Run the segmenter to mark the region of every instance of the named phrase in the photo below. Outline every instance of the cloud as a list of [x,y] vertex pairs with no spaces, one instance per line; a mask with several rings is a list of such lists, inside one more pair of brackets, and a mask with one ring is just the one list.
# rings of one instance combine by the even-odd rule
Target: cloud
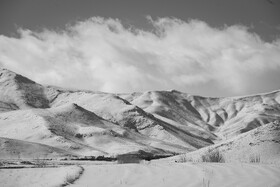
[[145,31],[132,27],[124,27],[120,20],[95,17],[69,26],[65,29],[58,31],[46,30],[38,32],[20,28],[18,38],[0,35],[0,65],[24,75],[42,84],[48,84],[67,87],[96,90],[108,92],[127,92],[151,90],[157,90],[176,89],[190,93],[215,96],[241,95],[279,89],[280,71],[280,39],[269,43],[262,41],[258,35],[249,32],[247,27],[239,25],[227,26],[220,28],[213,28],[203,21],[191,20],[187,22],[174,18],[161,18],[154,20],[148,16],[148,21],[153,27],[152,31]]

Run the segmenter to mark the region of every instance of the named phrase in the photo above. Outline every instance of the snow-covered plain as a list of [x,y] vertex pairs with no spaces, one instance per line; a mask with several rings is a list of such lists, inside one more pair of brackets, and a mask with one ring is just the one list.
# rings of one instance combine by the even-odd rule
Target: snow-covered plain
[[193,187],[205,187],[209,186],[218,187],[262,187],[266,186],[273,187],[278,187],[280,184],[280,166],[276,166],[257,164],[239,164],[217,163],[170,163],[157,162],[149,164],[132,164],[110,165],[97,165],[85,166],[84,174],[71,186],[80,187],[88,186],[101,187],[122,187],[126,186],[141,187],[186,187],[184,186]]
[[82,173],[83,169],[81,167],[77,166],[66,166],[68,167],[48,168],[36,168],[14,169],[1,169],[0,172],[0,186],[5,187],[53,187],[62,186],[67,184],[73,180],[77,179]]
[[37,187],[43,187],[62,186],[66,185],[76,187],[84,187],[88,186],[99,187],[122,187],[126,186],[141,187],[168,187],[172,186],[177,187],[181,187],[185,186],[192,187],[207,187],[211,186],[220,187],[261,187],[265,186],[272,187],[278,187],[280,184],[280,165],[243,163],[182,163],[168,162],[165,160],[158,160],[160,161],[146,162],[139,164],[92,164],[77,166],[70,166],[54,168],[36,168],[14,169],[0,169],[0,176],[1,186],[10,187],[20,187],[24,186]]

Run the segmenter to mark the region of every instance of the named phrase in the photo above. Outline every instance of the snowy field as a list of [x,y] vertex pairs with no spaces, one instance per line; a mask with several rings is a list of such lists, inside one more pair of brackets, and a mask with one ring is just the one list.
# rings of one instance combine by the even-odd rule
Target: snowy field
[[31,187],[48,186],[56,186],[91,187],[121,187],[125,186],[142,187],[211,187],[280,187],[280,165],[275,165],[244,163],[178,163],[156,162],[141,164],[116,164],[94,165],[71,166],[55,168],[36,168],[14,169],[0,169],[0,176],[1,186],[6,187],[19,187],[26,186]]
[[222,187],[280,187],[280,167],[276,167],[271,165],[253,164],[238,164],[216,163],[154,163],[150,164],[134,164],[112,165],[85,166],[85,173],[77,180],[73,186],[115,187],[127,186],[140,187],[205,187],[203,186]]
[[11,169],[0,169],[0,186],[3,187],[44,187],[61,186],[66,185],[78,178],[82,173],[84,169],[78,166],[65,166],[67,167],[49,168],[33,168]]

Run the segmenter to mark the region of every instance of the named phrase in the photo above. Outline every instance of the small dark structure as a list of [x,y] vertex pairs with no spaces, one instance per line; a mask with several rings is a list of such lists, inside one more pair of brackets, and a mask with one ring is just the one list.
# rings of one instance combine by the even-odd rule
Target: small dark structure
[[142,161],[141,157],[137,154],[132,153],[128,153],[126,154],[122,154],[117,156],[117,160],[118,164],[131,163],[140,163]]

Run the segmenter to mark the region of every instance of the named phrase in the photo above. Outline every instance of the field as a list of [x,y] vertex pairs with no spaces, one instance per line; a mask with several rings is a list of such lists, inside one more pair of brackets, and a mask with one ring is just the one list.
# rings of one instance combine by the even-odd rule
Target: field
[[88,186],[101,187],[120,187],[124,186],[147,187],[166,187],[173,186],[179,187],[183,186],[198,187],[220,186],[227,187],[261,187],[265,186],[272,187],[276,187],[280,185],[280,166],[271,164],[253,163],[196,163],[192,162],[182,163],[177,163],[158,160],[159,161],[145,162],[138,164],[116,164],[116,162],[81,162],[81,166],[60,166],[57,168],[29,168],[7,169],[0,169],[0,176],[1,186],[9,187],[24,186],[66,186],[84,187]]

